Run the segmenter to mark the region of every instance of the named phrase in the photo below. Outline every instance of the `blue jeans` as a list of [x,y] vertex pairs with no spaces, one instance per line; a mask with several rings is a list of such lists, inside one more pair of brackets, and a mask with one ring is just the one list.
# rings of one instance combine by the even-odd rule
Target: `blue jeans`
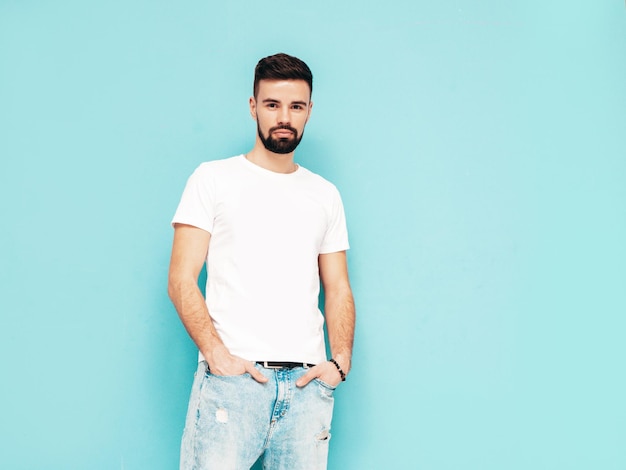
[[333,387],[315,379],[303,388],[296,387],[295,381],[307,371],[303,368],[283,369],[267,369],[259,365],[255,366],[270,380],[263,384],[257,382],[247,373],[240,376],[218,376],[210,373],[205,362],[200,362],[194,379],[181,448],[180,470],[248,470],[262,454],[264,470],[326,470],[333,404]]

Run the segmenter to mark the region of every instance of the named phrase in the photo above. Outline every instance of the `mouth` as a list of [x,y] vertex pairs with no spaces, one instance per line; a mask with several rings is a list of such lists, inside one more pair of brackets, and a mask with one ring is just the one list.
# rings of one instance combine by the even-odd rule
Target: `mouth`
[[289,138],[293,136],[294,134],[292,131],[283,129],[280,129],[273,132],[273,134],[278,138]]

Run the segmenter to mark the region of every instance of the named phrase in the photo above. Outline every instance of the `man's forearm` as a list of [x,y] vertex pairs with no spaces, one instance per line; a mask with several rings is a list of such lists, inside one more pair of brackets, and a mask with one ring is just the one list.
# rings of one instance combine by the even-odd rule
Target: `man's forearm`
[[325,292],[325,315],[332,356],[340,365],[344,373],[347,375],[351,367],[351,362],[355,324],[355,307],[352,293],[349,285],[339,289],[335,292]]
[[210,359],[213,350],[217,347],[223,347],[223,344],[215,328],[204,299],[200,290],[195,282],[171,280],[168,287],[168,292],[171,299],[185,328],[190,336],[206,359]]

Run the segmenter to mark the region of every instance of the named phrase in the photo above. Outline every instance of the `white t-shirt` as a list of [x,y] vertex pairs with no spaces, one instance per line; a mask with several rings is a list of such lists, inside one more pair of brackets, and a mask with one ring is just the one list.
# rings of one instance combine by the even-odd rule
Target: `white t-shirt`
[[349,246],[344,211],[340,196],[335,186],[321,177],[301,167],[291,174],[275,173],[252,163],[242,155],[201,164],[190,177],[172,222],[195,226],[211,233],[207,262],[206,302],[217,332],[231,353],[252,361],[291,361],[317,364],[326,360],[323,327],[324,319],[318,307],[319,281],[318,255],[346,250]]

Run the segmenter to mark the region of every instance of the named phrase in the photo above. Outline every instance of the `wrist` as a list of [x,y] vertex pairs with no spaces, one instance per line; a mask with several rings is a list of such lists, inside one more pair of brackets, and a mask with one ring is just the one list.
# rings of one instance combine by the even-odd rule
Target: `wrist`
[[346,379],[347,374],[346,373],[343,369],[339,363],[335,358],[332,358],[328,361],[330,362],[335,366],[341,378],[341,381],[345,381]]
[[350,355],[348,355],[344,353],[339,353],[331,357],[337,362],[339,366],[345,374],[347,376],[349,373],[351,369],[351,362]]
[[201,353],[209,365],[222,361],[226,355],[231,355],[227,349],[224,345],[220,343],[220,344],[213,345],[205,350],[201,350]]

